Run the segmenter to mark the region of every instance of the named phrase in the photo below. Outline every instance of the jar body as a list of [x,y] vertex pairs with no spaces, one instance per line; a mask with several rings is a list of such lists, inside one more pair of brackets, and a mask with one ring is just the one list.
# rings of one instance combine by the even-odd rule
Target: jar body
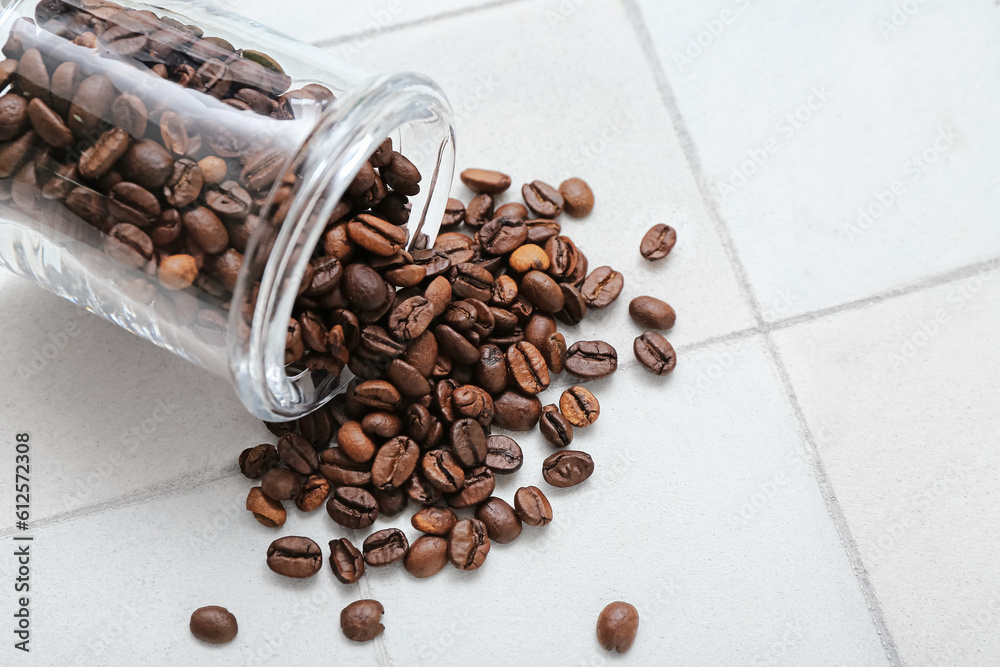
[[[4,10],[0,23],[4,57],[0,73],[0,262],[7,268],[165,348],[219,374],[229,375],[248,410],[265,420],[292,420],[318,407],[340,390],[350,377],[342,344],[344,311],[356,311],[340,291],[339,281],[352,262],[399,261],[400,252],[437,234],[454,164],[453,129],[447,100],[432,82],[418,75],[400,74],[374,78],[329,54],[197,2],[173,2],[168,7],[97,0],[18,0]],[[376,219],[374,251],[336,243],[358,216]],[[392,284],[385,282],[386,299],[391,301]]]

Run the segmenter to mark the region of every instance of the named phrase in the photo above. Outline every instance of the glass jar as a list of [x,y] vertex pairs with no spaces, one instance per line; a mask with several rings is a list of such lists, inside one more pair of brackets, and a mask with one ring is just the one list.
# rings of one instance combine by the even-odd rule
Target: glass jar
[[[0,265],[170,351],[230,379],[248,411],[267,421],[288,421],[313,411],[339,392],[353,375],[345,365],[359,328],[390,308],[396,289],[413,281],[411,254],[437,235],[454,170],[454,130],[450,106],[442,91],[428,78],[410,72],[373,77],[328,53],[276,33],[259,24],[196,1],[174,0],[164,6],[99,0],[13,0],[0,15],[0,43],[4,42],[0,75]],[[361,264],[377,268],[382,292],[345,295],[338,283],[345,273],[362,274]]]

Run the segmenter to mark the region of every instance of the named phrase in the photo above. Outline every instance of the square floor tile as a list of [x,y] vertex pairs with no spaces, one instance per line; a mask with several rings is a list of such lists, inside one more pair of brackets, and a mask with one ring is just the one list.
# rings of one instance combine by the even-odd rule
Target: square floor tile
[[1000,663],[1000,570],[997,566],[1000,533],[995,529],[1000,511],[998,433],[997,397],[1000,393],[1000,357],[995,353],[1000,340],[1000,272],[994,271],[855,311],[793,327],[775,334],[806,417],[814,429],[825,421],[836,424],[820,447],[829,476],[856,540],[903,660],[910,665],[994,665]]
[[[15,433],[28,432],[32,446],[32,520],[86,507],[171,482],[214,477],[234,468],[240,449],[273,439],[269,432],[245,410],[228,381],[215,376],[26,281],[2,271],[0,275],[0,308],[5,315],[0,334],[0,352],[6,360],[0,392],[3,409],[3,437],[10,442]],[[9,508],[13,500],[13,484],[0,489],[0,500]],[[0,530],[11,526],[15,518],[9,514],[0,524]]]
[[1000,229],[993,223],[1000,199],[994,159],[1000,147],[993,110],[1000,104],[1000,90],[986,83],[1000,76],[1000,6],[984,2],[958,10],[946,4],[915,2],[821,2],[802,7],[774,1],[716,0],[707,3],[637,0],[710,185],[767,319],[772,320],[845,302],[1000,255]]
[[[591,268],[609,264],[624,273],[627,287],[618,303],[584,322],[580,332],[598,331],[614,320],[625,320],[628,299],[648,292],[668,300],[679,314],[670,340],[684,344],[755,325],[693,180],[650,71],[622,8],[614,3],[583,4],[563,22],[553,23],[547,5],[522,1],[377,37],[355,63],[372,71],[413,70],[427,74],[445,89],[457,114],[458,166],[497,168],[511,174],[514,184],[501,201],[521,201],[520,186],[538,178],[557,185],[566,178],[579,175],[590,183],[598,200],[593,213],[585,219],[561,218],[564,231],[585,251]],[[639,243],[647,228],[662,221],[678,228],[678,243],[671,256],[659,263],[645,262],[638,253]],[[467,202],[473,194],[456,179],[452,195]]]

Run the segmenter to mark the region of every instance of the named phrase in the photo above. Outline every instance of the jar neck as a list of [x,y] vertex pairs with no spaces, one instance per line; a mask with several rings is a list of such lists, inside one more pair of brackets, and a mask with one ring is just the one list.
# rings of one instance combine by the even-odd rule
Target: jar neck
[[[335,207],[366,160],[388,136],[394,138],[394,148],[405,154],[423,175],[420,194],[410,198],[412,206],[408,227],[411,243],[423,233],[433,240],[437,233],[447,201],[454,170],[454,131],[451,108],[442,90],[427,77],[410,73],[397,73],[371,78],[343,94],[324,114],[291,161],[288,171],[302,176],[280,224],[264,220],[248,245],[230,312],[228,352],[231,375],[244,404],[253,414],[266,421],[283,421],[298,418],[322,406],[344,388],[353,375],[345,368],[339,378],[319,376],[304,368],[296,374],[285,367],[286,336],[298,290],[310,260]],[[262,210],[272,214],[260,217],[273,219],[277,184]]]

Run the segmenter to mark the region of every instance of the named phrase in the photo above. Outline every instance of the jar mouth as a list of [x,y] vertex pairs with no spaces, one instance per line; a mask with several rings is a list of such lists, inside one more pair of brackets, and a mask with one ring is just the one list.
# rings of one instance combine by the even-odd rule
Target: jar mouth
[[338,377],[299,365],[287,368],[284,362],[287,333],[299,286],[334,209],[363,165],[387,137],[394,137],[394,148],[407,156],[424,176],[420,193],[409,198],[412,205],[408,226],[411,246],[424,234],[435,239],[447,201],[455,163],[454,130],[451,108],[443,91],[427,77],[412,73],[395,73],[371,78],[345,92],[323,114],[283,171],[302,176],[293,195],[282,207],[276,199],[282,183],[275,183],[262,209],[261,222],[249,240],[230,308],[227,346],[231,377],[246,408],[256,416],[267,421],[287,421],[301,417],[325,404],[344,388],[353,376],[346,367]]

